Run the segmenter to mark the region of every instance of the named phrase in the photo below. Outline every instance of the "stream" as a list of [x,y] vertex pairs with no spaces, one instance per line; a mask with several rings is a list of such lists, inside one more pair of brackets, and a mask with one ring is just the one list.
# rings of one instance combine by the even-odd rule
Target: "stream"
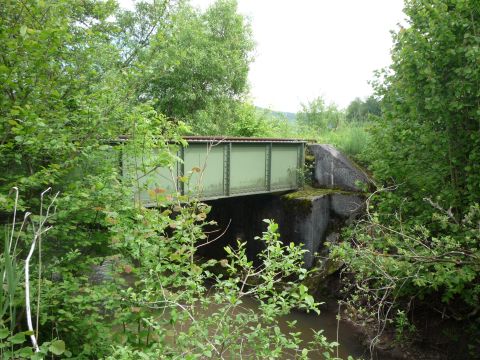
[[[321,311],[320,315],[313,312],[309,313],[297,310],[291,312],[289,315],[282,317],[280,324],[281,329],[286,333],[293,331],[288,327],[287,322],[296,321],[294,331],[301,332],[301,339],[305,344],[313,340],[313,331],[324,330],[324,334],[330,342],[337,341],[337,328],[338,330],[338,341],[340,345],[338,349],[338,356],[343,359],[347,359],[350,354],[356,359],[362,358],[366,359],[370,358],[368,351],[362,343],[358,336],[358,332],[353,325],[344,321],[337,321],[336,315],[338,309],[333,310],[330,306]],[[242,306],[257,311],[257,305],[254,299],[250,298],[244,298]],[[311,359],[322,359],[321,354],[312,354]],[[283,359],[289,360],[290,358],[287,353]]]
[[[304,345],[313,340],[313,332],[322,330],[329,342],[338,341],[340,344],[338,351],[332,354],[345,360],[350,356],[356,359],[370,359],[370,354],[368,349],[362,343],[358,330],[351,324],[347,322],[337,320],[338,307],[332,304],[322,306],[320,314],[312,312],[308,313],[298,310],[294,310],[289,314],[280,318],[279,325],[283,333],[288,333],[293,331],[301,333],[300,337]],[[242,308],[258,312],[258,304],[255,299],[245,296],[242,300]],[[135,277],[131,275],[124,274],[123,276],[127,283],[133,284]],[[311,353],[309,358],[313,360],[324,358],[320,353]],[[288,326],[288,322],[297,321],[293,329]],[[283,360],[291,360],[292,356],[286,353]],[[379,359],[375,356],[374,359],[381,360],[390,360],[389,358],[383,357]],[[206,310],[207,315],[212,310]]]

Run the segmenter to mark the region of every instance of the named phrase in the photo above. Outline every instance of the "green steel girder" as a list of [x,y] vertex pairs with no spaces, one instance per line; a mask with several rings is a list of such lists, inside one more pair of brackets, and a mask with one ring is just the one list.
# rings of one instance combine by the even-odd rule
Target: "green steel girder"
[[[288,191],[297,189],[303,185],[301,174],[304,164],[305,141],[288,139],[208,138],[186,138],[190,145],[177,151],[177,155],[180,159],[173,171],[159,167],[139,175],[138,168],[133,175],[133,170],[123,170],[124,176],[141,177],[141,182],[137,181],[139,190],[136,197],[146,206],[156,206],[155,200],[151,198],[155,193],[154,189],[161,189],[161,193],[171,193],[178,192],[182,195],[188,195],[195,196],[202,200],[208,200],[228,197]],[[135,163],[134,159],[126,155],[122,155],[122,165]]]

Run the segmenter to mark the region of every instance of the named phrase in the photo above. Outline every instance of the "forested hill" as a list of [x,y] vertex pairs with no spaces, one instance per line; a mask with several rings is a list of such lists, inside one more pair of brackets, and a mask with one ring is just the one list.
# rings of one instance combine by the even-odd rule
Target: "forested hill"
[[280,119],[286,119],[291,123],[295,123],[296,121],[296,113],[289,112],[277,111],[265,108],[260,107],[256,107],[258,113],[266,115],[266,116],[275,118]]

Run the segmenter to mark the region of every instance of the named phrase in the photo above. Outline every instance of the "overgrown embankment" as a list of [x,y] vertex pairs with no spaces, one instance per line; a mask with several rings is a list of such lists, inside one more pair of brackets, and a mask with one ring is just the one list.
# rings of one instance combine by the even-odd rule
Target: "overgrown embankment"
[[[346,261],[351,287],[350,303],[352,312],[365,321],[375,324],[377,337],[372,338],[374,346],[385,328],[396,328],[391,341],[421,343],[429,338],[430,345],[439,346],[448,359],[478,358],[480,325],[479,311],[480,295],[480,161],[480,125],[478,113],[480,73],[476,64],[480,37],[476,29],[480,18],[479,4],[474,1],[430,1],[416,0],[406,2],[405,12],[409,19],[408,27],[402,28],[394,35],[393,64],[379,76],[376,86],[377,95],[382,98],[382,116],[372,128],[370,147],[362,154],[380,188],[370,197],[368,217],[359,223],[346,234],[350,241],[335,248],[332,255]],[[432,339],[429,333],[451,332]]]

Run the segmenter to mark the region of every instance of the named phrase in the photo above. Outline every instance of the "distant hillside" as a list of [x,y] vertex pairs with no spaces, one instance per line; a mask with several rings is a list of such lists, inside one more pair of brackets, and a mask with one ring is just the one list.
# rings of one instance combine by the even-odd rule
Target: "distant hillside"
[[276,111],[264,108],[258,107],[257,106],[257,111],[258,111],[268,116],[274,117],[282,119],[286,119],[293,124],[296,120],[296,113],[288,112]]

